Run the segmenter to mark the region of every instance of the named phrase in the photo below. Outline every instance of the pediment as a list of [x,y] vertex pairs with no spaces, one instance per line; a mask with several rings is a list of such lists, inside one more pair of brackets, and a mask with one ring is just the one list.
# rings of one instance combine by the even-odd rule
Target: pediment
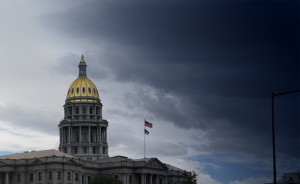
[[40,164],[45,162],[37,158],[36,158],[29,164]]
[[188,177],[189,175],[188,176],[187,172],[184,172],[180,175],[183,176]]
[[8,164],[0,160],[0,166],[6,165]]
[[79,165],[79,163],[74,160],[75,159],[71,158],[64,163],[66,163],[74,165]]
[[167,168],[166,166],[157,159],[155,158],[156,159],[151,159],[151,160],[143,166],[153,169],[157,169],[166,170]]

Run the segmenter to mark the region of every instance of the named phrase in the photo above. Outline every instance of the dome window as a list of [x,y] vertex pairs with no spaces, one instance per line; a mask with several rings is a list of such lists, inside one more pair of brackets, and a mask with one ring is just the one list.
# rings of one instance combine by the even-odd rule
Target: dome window
[[72,88],[72,93],[71,91],[72,95],[74,91],[74,88]]
[[93,88],[93,91],[95,95],[96,93],[95,88]]
[[70,92],[70,88],[68,91],[68,96]]
[[90,94],[91,92],[91,88],[89,86],[88,90]]
[[79,88],[77,86],[77,93],[79,93]]
[[85,88],[83,86],[82,90],[84,94],[85,92]]

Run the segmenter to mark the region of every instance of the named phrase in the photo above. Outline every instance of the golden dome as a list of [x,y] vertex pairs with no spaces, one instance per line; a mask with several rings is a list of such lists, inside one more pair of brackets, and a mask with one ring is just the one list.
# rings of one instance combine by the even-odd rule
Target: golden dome
[[79,66],[79,76],[70,86],[67,94],[66,101],[67,102],[95,102],[100,101],[99,94],[97,88],[93,82],[86,76],[86,65],[83,54],[82,57],[78,66]]

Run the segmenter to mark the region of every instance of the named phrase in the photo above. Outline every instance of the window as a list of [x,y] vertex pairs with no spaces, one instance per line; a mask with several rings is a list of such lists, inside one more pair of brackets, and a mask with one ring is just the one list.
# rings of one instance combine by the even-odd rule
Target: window
[[76,107],[76,114],[79,114],[79,109],[80,108]]
[[93,154],[96,154],[97,152],[97,151],[96,147],[93,147]]
[[68,96],[70,92],[70,88],[68,91]]
[[93,91],[95,95],[96,93],[95,88],[93,88]]
[[132,175],[129,175],[129,183],[131,184],[132,182]]
[[89,152],[87,151],[87,147],[83,147],[83,153],[87,154],[85,153]]
[[83,114],[86,114],[86,107],[83,107]]
[[30,180],[32,183],[33,179],[33,173],[30,173]]
[[67,172],[67,180],[70,181],[71,179],[71,173],[69,172]]
[[89,86],[88,90],[90,94],[91,92],[91,88]]
[[52,171],[49,171],[49,180],[52,180]]
[[103,149],[103,154],[107,153],[106,152],[106,149],[104,147]]
[[19,183],[21,179],[21,175],[19,173],[17,176],[17,180]]
[[42,179],[42,173],[40,172],[38,172],[38,180],[41,181]]
[[72,93],[71,91],[72,95],[74,92],[74,88],[72,88]]
[[61,172],[59,171],[57,171],[57,180],[60,180],[61,176]]
[[118,179],[118,175],[114,175],[115,178]]
[[93,114],[93,109],[94,108],[90,107],[90,114]]
[[78,181],[78,173],[75,173],[75,181]]
[[83,86],[82,90],[84,94],[85,92],[85,88]]
[[76,90],[77,92],[78,94],[79,92],[79,88],[78,86]]
[[74,149],[74,154],[77,154],[78,150],[77,147],[72,148]]

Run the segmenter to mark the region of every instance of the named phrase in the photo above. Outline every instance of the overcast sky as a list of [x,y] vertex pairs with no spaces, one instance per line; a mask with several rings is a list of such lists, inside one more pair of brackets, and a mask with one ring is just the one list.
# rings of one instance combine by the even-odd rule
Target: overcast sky
[[[236,184],[272,182],[271,91],[275,93],[300,89],[299,44],[299,19],[300,8],[299,1],[226,1],[220,0],[192,1],[177,0],[173,1],[90,0],[42,1],[5,1],[0,1],[0,39],[1,65],[0,80],[1,84],[0,97],[0,154],[58,148],[58,123],[63,117],[63,106],[69,85],[77,78],[80,55],[84,54],[87,65],[87,76],[97,85],[103,105],[103,117],[109,121],[108,138],[110,156],[123,155],[132,158],[143,158],[143,118],[155,124],[146,138],[147,157],[157,157],[162,161],[190,171],[195,170],[199,174],[197,183],[214,184]],[[291,94],[275,98],[275,112],[278,177],[284,172],[300,170],[300,117],[300,94]]]

